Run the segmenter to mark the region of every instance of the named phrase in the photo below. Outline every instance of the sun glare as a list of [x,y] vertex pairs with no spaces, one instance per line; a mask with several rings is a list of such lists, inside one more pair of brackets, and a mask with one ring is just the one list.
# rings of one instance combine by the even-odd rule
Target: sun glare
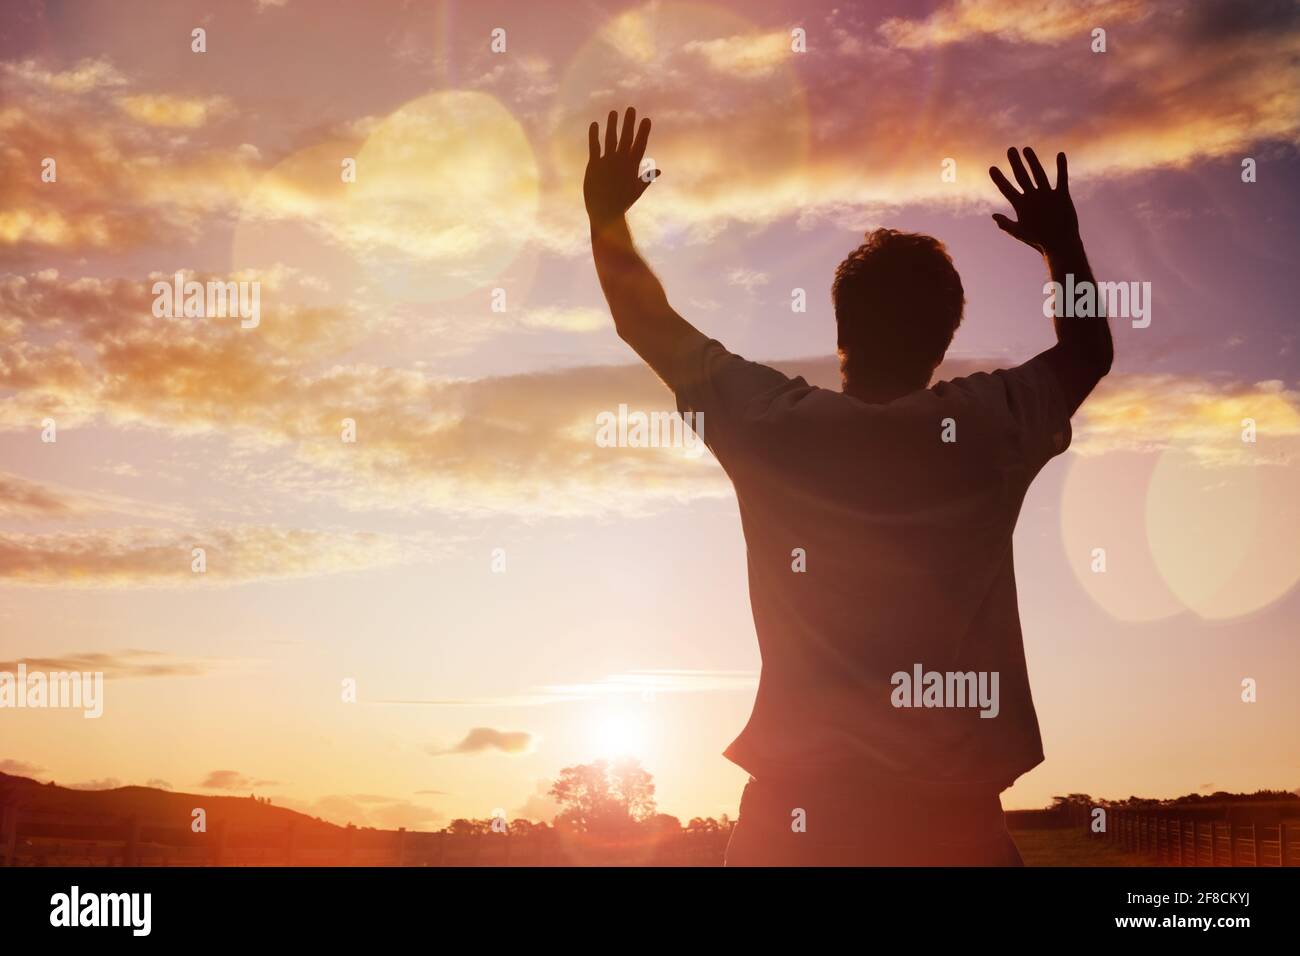
[[649,739],[648,723],[643,715],[627,708],[613,708],[594,714],[591,727],[592,745],[596,757],[611,758],[642,756]]

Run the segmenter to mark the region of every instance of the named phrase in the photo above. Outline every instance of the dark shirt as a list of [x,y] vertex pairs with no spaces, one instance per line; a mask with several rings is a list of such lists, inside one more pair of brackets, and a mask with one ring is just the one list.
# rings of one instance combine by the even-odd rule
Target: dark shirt
[[[702,436],[735,485],[746,542],[751,603],[763,666],[751,719],[724,755],[761,780],[815,777],[887,779],[900,786],[977,788],[997,793],[1044,759],[1025,663],[1013,566],[1012,535],[1025,492],[1040,468],[1070,442],[1069,411],[1056,373],[1042,356],[1015,368],[945,381],[885,404],[870,404],[743,359],[710,341],[684,349],[675,360],[671,383],[681,412],[703,413]],[[896,673],[912,674],[939,672],[949,705],[982,674],[987,692],[997,674],[996,706],[895,706],[903,690]]]

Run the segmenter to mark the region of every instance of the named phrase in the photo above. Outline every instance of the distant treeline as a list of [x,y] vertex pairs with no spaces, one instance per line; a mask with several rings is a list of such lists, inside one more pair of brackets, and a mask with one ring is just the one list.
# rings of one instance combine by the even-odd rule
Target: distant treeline
[[1193,793],[1177,797],[1160,799],[1132,796],[1122,800],[1095,798],[1087,794],[1077,793],[1054,797],[1052,805],[1044,809],[1007,811],[1006,817],[1010,828],[1033,829],[1087,825],[1095,808],[1122,810],[1174,810],[1189,818],[1220,819],[1244,818],[1272,821],[1285,817],[1300,816],[1300,793],[1281,790],[1260,790],[1249,794],[1218,791],[1208,794]]

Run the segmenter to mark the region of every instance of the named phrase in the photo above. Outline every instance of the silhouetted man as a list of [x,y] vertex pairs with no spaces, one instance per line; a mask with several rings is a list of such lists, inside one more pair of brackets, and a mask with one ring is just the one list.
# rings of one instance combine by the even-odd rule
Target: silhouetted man
[[[839,265],[832,285],[843,391],[824,390],[732,354],[680,317],[634,246],[624,215],[650,183],[638,174],[651,127],[628,110],[619,136],[617,113],[610,113],[602,153],[598,123],[592,123],[584,190],[597,272],[619,334],[672,389],[680,411],[704,415],[703,436],[736,488],[746,541],[751,603],[763,662],[752,718],[725,755],[751,774],[727,854],[727,864],[1021,864],[1005,825],[998,794],[1044,758],[1021,646],[1011,536],[1026,489],[1043,465],[1070,444],[1070,417],[1112,364],[1112,342],[1105,319],[1057,316],[1057,344],[1019,367],[929,384],[962,318],[963,286],[941,242],[926,236],[877,229]],[[999,227],[1044,255],[1055,282],[1093,283],[1068,190],[1066,158],[1058,153],[1055,189],[1032,150],[1007,152],[1018,191],[996,167],[989,172],[1018,217],[993,216]]]

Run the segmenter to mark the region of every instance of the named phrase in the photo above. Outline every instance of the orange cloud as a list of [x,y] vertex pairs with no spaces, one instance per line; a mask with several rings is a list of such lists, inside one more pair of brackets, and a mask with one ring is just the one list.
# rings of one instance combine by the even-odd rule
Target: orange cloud
[[1085,38],[1094,27],[1108,28],[1140,19],[1150,14],[1149,6],[1140,0],[1095,0],[1086,4],[1057,0],[951,0],[923,19],[890,18],[880,25],[880,33],[896,46],[911,49],[955,43],[991,35],[1009,40],[1033,43],[1051,43],[1073,38]]
[[0,517],[68,517],[81,513],[85,510],[82,503],[72,496],[12,474],[0,473]]
[[[125,92],[131,83],[106,60],[100,58],[59,72],[37,66],[33,61],[0,65],[0,135],[7,147],[0,151],[0,174],[7,183],[6,205],[0,212],[0,244],[26,251],[124,249],[155,241],[159,235],[194,237],[213,217],[230,213],[254,180],[258,153],[251,146],[194,143],[178,133],[194,130],[231,107],[225,97],[182,97],[170,94]],[[46,159],[54,161],[52,182],[46,179]]]
[[[1083,406],[1081,423],[1076,427],[1072,450],[1087,456],[1117,451],[1161,451],[1175,447],[1203,464],[1220,465],[1263,464],[1294,465],[1300,431],[1300,391],[1279,381],[1249,382],[1215,380],[1196,376],[1165,374],[1150,375],[1133,374],[1108,376]],[[1257,440],[1253,443],[1241,440],[1249,422]]]
[[789,31],[777,31],[756,35],[742,35],[718,37],[713,39],[690,41],[685,45],[684,50],[701,54],[711,70],[721,73],[741,77],[755,77],[771,75],[781,64],[787,64],[792,54],[792,37]]
[[130,118],[152,126],[193,129],[204,125],[212,119],[228,112],[231,106],[225,97],[183,97],[166,94],[136,94],[117,98],[116,103]]
[[[601,26],[556,77],[547,58],[531,53],[504,63],[475,58],[467,89],[425,96],[337,125],[268,171],[259,150],[248,144],[198,141],[191,136],[214,116],[242,112],[247,104],[208,95],[140,90],[107,58],[59,66],[34,60],[3,64],[0,174],[10,186],[10,201],[0,213],[0,243],[26,251],[130,248],[164,234],[192,240],[217,221],[241,220],[240,232],[285,226],[312,231],[326,249],[347,254],[375,292],[436,302],[488,285],[527,246],[567,255],[586,254],[580,191],[587,122],[642,95],[651,96],[656,127],[650,150],[666,174],[635,211],[648,239],[711,239],[729,223],[838,220],[909,203],[960,206],[997,202],[983,172],[1008,146],[1031,137],[1048,150],[1068,150],[1078,181],[1239,154],[1254,143],[1300,141],[1300,24],[1288,4],[1237,9],[1210,2],[1173,17],[1174,3],[1113,0],[1090,4],[956,0],[920,17],[893,17],[878,25],[845,8],[809,24],[809,51],[792,53],[788,27],[773,28],[715,7],[669,2],[628,9]],[[961,63],[987,58],[992,43],[1015,49],[1017,69],[983,73],[976,87]],[[1087,30],[1108,25],[1119,45],[1103,55],[1087,52]],[[357,180],[344,189],[337,171],[344,155],[359,160]],[[38,163],[47,156],[60,161],[59,182],[41,183]],[[956,182],[940,179],[940,161],[950,156],[959,163]],[[868,70],[872,93],[868,110],[858,92]],[[523,104],[522,116],[512,115],[505,102]]]
[[[664,174],[634,211],[642,235],[649,238],[713,240],[727,223],[765,225],[788,218],[803,223],[856,220],[907,204],[979,209],[1000,201],[985,172],[1010,146],[1028,142],[1069,153],[1076,183],[1231,155],[1257,143],[1300,141],[1300,21],[1281,4],[1246,16],[1219,14],[1211,4],[1175,19],[1172,5],[1116,0],[1092,7],[1027,1],[1006,6],[989,2],[948,4],[927,19],[893,18],[879,32],[852,10],[837,10],[810,32],[808,53],[792,54],[781,32],[765,33],[730,14],[702,15],[696,5],[665,3],[636,8],[615,18],[572,63],[557,95],[556,154],[574,207],[585,157],[584,126],[610,109],[637,103],[639,90],[654,91],[647,112],[655,122],[649,151]],[[1113,50],[1091,54],[1087,29],[1097,17],[1113,27]],[[717,69],[745,51],[769,51],[762,70]],[[942,179],[941,160],[956,159],[956,180]],[[1015,69],[989,70],[993,58],[1014,58]],[[614,90],[603,77],[621,77]]]
[[105,493],[86,491],[34,481],[10,473],[0,472],[0,517],[18,519],[64,520],[81,519],[94,515],[117,514],[132,515],[157,519],[182,517],[185,513],[182,509]]
[[480,753],[492,750],[512,755],[529,753],[536,747],[537,738],[531,733],[520,731],[503,731],[486,727],[476,727],[469,731],[465,737],[453,747],[444,749],[435,747],[429,748],[429,753],[436,756],[449,755],[464,755]]
[[10,82],[30,88],[69,94],[84,94],[98,89],[124,86],[128,81],[107,58],[83,59],[64,71],[54,71],[41,67],[34,59],[0,64],[0,70]]
[[[254,526],[239,526],[190,531],[130,527],[41,534],[7,534],[0,542],[0,582],[65,587],[164,587],[201,586],[364,570],[410,561],[424,552],[418,544],[369,533],[329,532]],[[206,570],[196,573],[194,548],[203,548]]]

